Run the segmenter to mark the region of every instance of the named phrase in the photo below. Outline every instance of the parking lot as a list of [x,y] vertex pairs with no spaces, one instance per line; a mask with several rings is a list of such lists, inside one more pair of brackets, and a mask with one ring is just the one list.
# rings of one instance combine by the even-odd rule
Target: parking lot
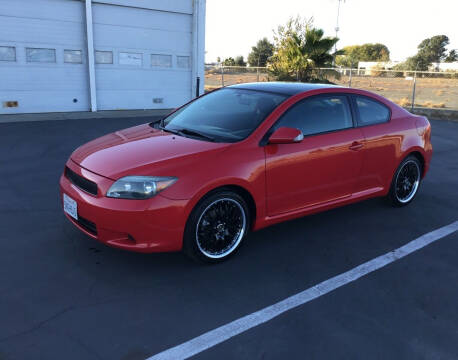
[[[84,142],[111,131],[146,122],[152,118],[133,118],[4,123],[0,127],[0,359],[79,359],[142,360],[286,298],[406,244],[422,235],[458,220],[458,122],[431,121],[434,152],[430,171],[422,184],[416,200],[407,207],[394,209],[379,198],[273,226],[251,234],[237,255],[218,266],[197,265],[179,253],[159,254],[137,254],[110,248],[82,234],[63,216],[58,189],[58,180],[67,159],[73,150]],[[458,359],[458,231],[402,259],[234,337],[196,355],[197,359]]]

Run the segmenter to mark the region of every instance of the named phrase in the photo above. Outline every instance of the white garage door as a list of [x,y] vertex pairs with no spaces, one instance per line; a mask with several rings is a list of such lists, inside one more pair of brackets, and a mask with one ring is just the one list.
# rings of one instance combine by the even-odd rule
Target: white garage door
[[173,108],[191,100],[191,52],[192,10],[191,1],[175,1],[190,5],[188,9],[182,7],[181,12],[160,11],[149,9],[119,6],[97,3],[93,3],[94,44],[96,63],[96,77],[97,101],[99,110],[116,109],[132,109]]
[[0,0],[0,114],[11,113],[59,111],[80,111],[89,109],[88,81],[86,59],[85,42],[84,3],[78,1],[60,0]]
[[[192,60],[193,0],[93,0],[92,8],[97,106],[98,110],[174,108],[192,99]],[[87,54],[85,2],[72,0],[0,0],[0,114],[63,111],[87,111],[91,109]],[[202,57],[199,61],[203,62],[203,46]]]

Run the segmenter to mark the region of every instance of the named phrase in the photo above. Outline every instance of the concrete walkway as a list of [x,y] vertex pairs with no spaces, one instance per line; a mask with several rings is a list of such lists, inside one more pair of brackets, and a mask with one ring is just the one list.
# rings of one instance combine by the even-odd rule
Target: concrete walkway
[[174,109],[150,109],[148,110],[115,110],[109,111],[87,112],[77,112],[43,113],[13,114],[4,115],[4,114],[0,115],[0,123],[15,122],[44,121],[55,120],[64,120],[87,119],[123,118],[144,117],[153,116],[151,117],[164,116],[171,112]]

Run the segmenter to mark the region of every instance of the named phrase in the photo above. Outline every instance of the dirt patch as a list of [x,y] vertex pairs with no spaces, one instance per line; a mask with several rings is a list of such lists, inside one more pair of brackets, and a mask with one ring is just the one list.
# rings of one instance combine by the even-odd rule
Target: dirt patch
[[[435,108],[458,109],[458,79],[434,78],[417,78],[416,87],[415,105],[430,108]],[[352,87],[371,91],[379,94],[403,106],[410,106],[412,97],[413,82],[412,78],[396,77],[391,78],[385,77],[352,76]],[[260,81],[271,81],[267,73],[258,73],[253,71],[244,73],[224,73],[224,86],[235,84]],[[220,72],[207,72],[205,76],[205,86],[206,90],[214,89],[222,86],[222,76]],[[337,84],[344,86],[349,86],[349,76],[343,76],[340,79],[332,78],[328,79]]]

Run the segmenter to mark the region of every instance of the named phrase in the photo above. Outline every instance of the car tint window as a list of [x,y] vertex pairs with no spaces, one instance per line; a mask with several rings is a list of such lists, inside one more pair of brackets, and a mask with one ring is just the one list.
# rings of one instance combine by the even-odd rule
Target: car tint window
[[289,127],[296,128],[302,131],[304,135],[310,135],[353,127],[351,111],[346,96],[318,96],[305,99],[300,102],[287,111],[276,125],[275,128],[283,127]]
[[356,99],[357,108],[359,113],[358,125],[362,126],[386,122],[389,120],[390,112],[386,106],[375,100],[370,99],[366,97],[357,96]]
[[277,106],[287,98],[287,95],[269,93],[250,90],[226,88],[212,92],[190,103],[169,116],[164,121],[165,129],[174,130],[188,129],[201,132],[211,136],[218,140],[223,141],[233,142],[241,140],[245,138],[260,125],[260,124]]

